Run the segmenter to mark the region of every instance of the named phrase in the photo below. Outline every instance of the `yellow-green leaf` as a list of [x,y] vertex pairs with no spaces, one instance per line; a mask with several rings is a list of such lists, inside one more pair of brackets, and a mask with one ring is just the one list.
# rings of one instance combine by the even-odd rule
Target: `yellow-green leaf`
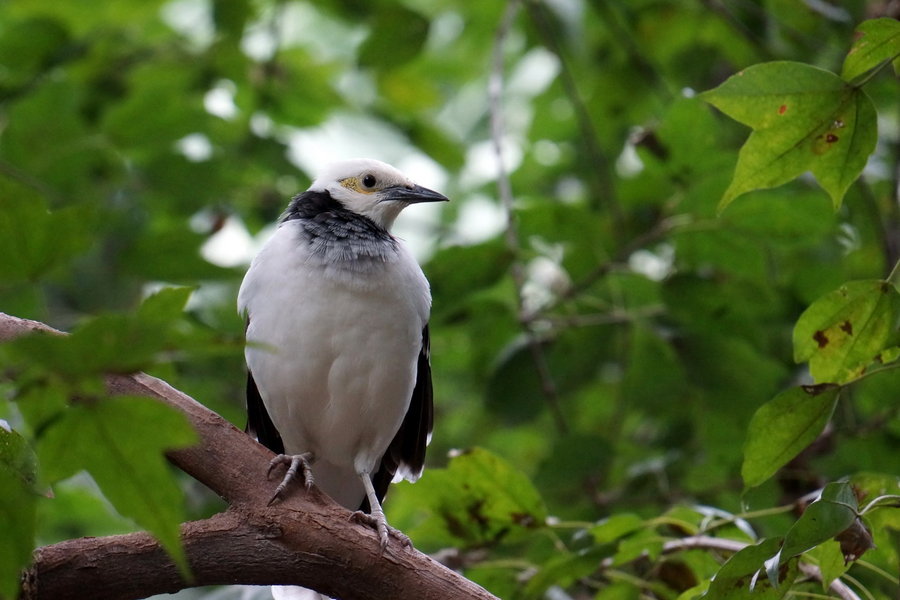
[[847,188],[859,176],[877,141],[876,113],[872,102],[862,90],[852,87],[834,73],[801,63],[791,62],[771,62],[752,66],[733,76],[717,88],[703,93],[701,97],[732,118],[752,128],[753,132],[741,149],[734,176],[719,205],[722,210],[737,197],[749,191],[779,186],[811,170],[819,183],[830,196],[835,207],[839,207]]
[[863,280],[849,283],[815,301],[801,316],[797,322],[793,334],[794,356],[796,362],[808,361],[811,374],[816,381],[843,384],[851,381],[862,375],[870,364],[882,359],[882,352],[894,345],[891,339],[896,336],[896,327],[900,313],[900,295],[894,286],[883,280]]
[[856,30],[853,44],[844,62],[841,74],[842,78],[849,82],[854,81],[885,62],[895,60],[900,54],[900,21],[889,18],[880,18],[863,22]]

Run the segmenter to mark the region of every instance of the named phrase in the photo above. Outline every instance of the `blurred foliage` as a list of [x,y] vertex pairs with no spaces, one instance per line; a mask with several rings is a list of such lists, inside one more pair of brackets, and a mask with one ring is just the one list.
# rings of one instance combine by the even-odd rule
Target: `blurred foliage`
[[[803,577],[805,565],[817,564],[826,583],[839,576],[870,599],[897,597],[900,544],[900,396],[898,314],[900,102],[896,72],[900,41],[895,1],[529,0],[517,3],[435,1],[120,0],[101,4],[31,0],[0,4],[0,310],[74,332],[66,339],[43,335],[4,346],[0,412],[0,597],[12,597],[31,547],[67,538],[149,528],[178,555],[171,533],[177,519],[205,517],[221,509],[221,502],[182,475],[180,497],[158,451],[190,441],[177,416],[132,399],[102,399],[101,373],[147,369],[242,426],[242,325],[233,307],[252,244],[326,156],[367,153],[432,179],[454,201],[431,220],[408,211],[405,229],[428,241],[421,252],[434,292],[432,343],[437,415],[428,468],[420,484],[395,486],[387,501],[388,516],[424,551],[444,551],[465,574],[503,598],[726,598],[829,593],[826,584]],[[495,141],[500,142],[513,198],[500,197]],[[153,483],[139,482],[115,457],[123,457]],[[502,94],[491,113],[490,82]]]

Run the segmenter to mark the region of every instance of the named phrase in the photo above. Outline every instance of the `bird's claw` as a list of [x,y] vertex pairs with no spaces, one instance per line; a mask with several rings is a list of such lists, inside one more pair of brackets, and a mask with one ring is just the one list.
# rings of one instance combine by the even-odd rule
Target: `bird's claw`
[[412,548],[412,543],[409,537],[399,530],[388,525],[383,512],[375,512],[371,514],[360,511],[356,511],[351,514],[350,520],[362,524],[375,529],[379,539],[380,550],[383,553],[389,542],[389,538],[393,537],[398,540],[403,547],[408,548]]
[[279,454],[270,461],[267,473],[267,478],[270,478],[274,469],[280,465],[285,465],[287,470],[282,480],[276,488],[267,505],[273,504],[275,500],[280,498],[290,482],[297,478],[298,472],[302,478],[307,492],[311,489],[314,483],[311,467],[313,459],[312,453],[302,453],[304,454],[290,455]]

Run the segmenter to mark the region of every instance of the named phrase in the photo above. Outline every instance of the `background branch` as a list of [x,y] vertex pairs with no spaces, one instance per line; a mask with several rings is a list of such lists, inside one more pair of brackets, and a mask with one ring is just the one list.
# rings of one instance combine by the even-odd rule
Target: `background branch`
[[518,319],[524,331],[535,368],[539,378],[541,389],[554,420],[557,430],[563,434],[568,433],[568,426],[560,405],[558,389],[550,371],[540,338],[534,328],[534,315],[529,312],[525,304],[524,291],[527,280],[525,265],[522,259],[522,252],[515,212],[515,202],[510,179],[504,161],[503,145],[505,132],[502,102],[504,74],[504,43],[518,11],[518,0],[509,0],[501,22],[495,35],[488,94],[492,144],[497,162],[497,186],[501,204],[506,214],[505,243],[513,257],[510,269],[516,291]]

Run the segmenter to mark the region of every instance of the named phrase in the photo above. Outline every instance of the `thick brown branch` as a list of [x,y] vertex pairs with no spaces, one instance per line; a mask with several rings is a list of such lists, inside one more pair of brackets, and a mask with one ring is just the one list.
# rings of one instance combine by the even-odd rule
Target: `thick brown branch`
[[[143,533],[71,540],[38,549],[23,584],[23,600],[82,598],[88,589],[92,598],[115,600],[134,599],[194,586],[230,583],[303,585],[346,600],[391,598],[442,599],[494,599],[488,592],[419,552],[392,543],[381,556],[374,531],[348,521],[349,512],[315,490],[307,494],[299,490],[274,506],[266,506],[275,484],[265,476],[271,453],[221,417],[159,379],[144,374],[108,376],[109,393],[151,396],[185,413],[201,438],[196,447],[170,452],[170,461],[229,501],[229,510],[206,520],[184,524],[181,531],[194,579],[186,583],[152,537]],[[37,331],[60,333],[43,324],[0,314],[0,342]]]

